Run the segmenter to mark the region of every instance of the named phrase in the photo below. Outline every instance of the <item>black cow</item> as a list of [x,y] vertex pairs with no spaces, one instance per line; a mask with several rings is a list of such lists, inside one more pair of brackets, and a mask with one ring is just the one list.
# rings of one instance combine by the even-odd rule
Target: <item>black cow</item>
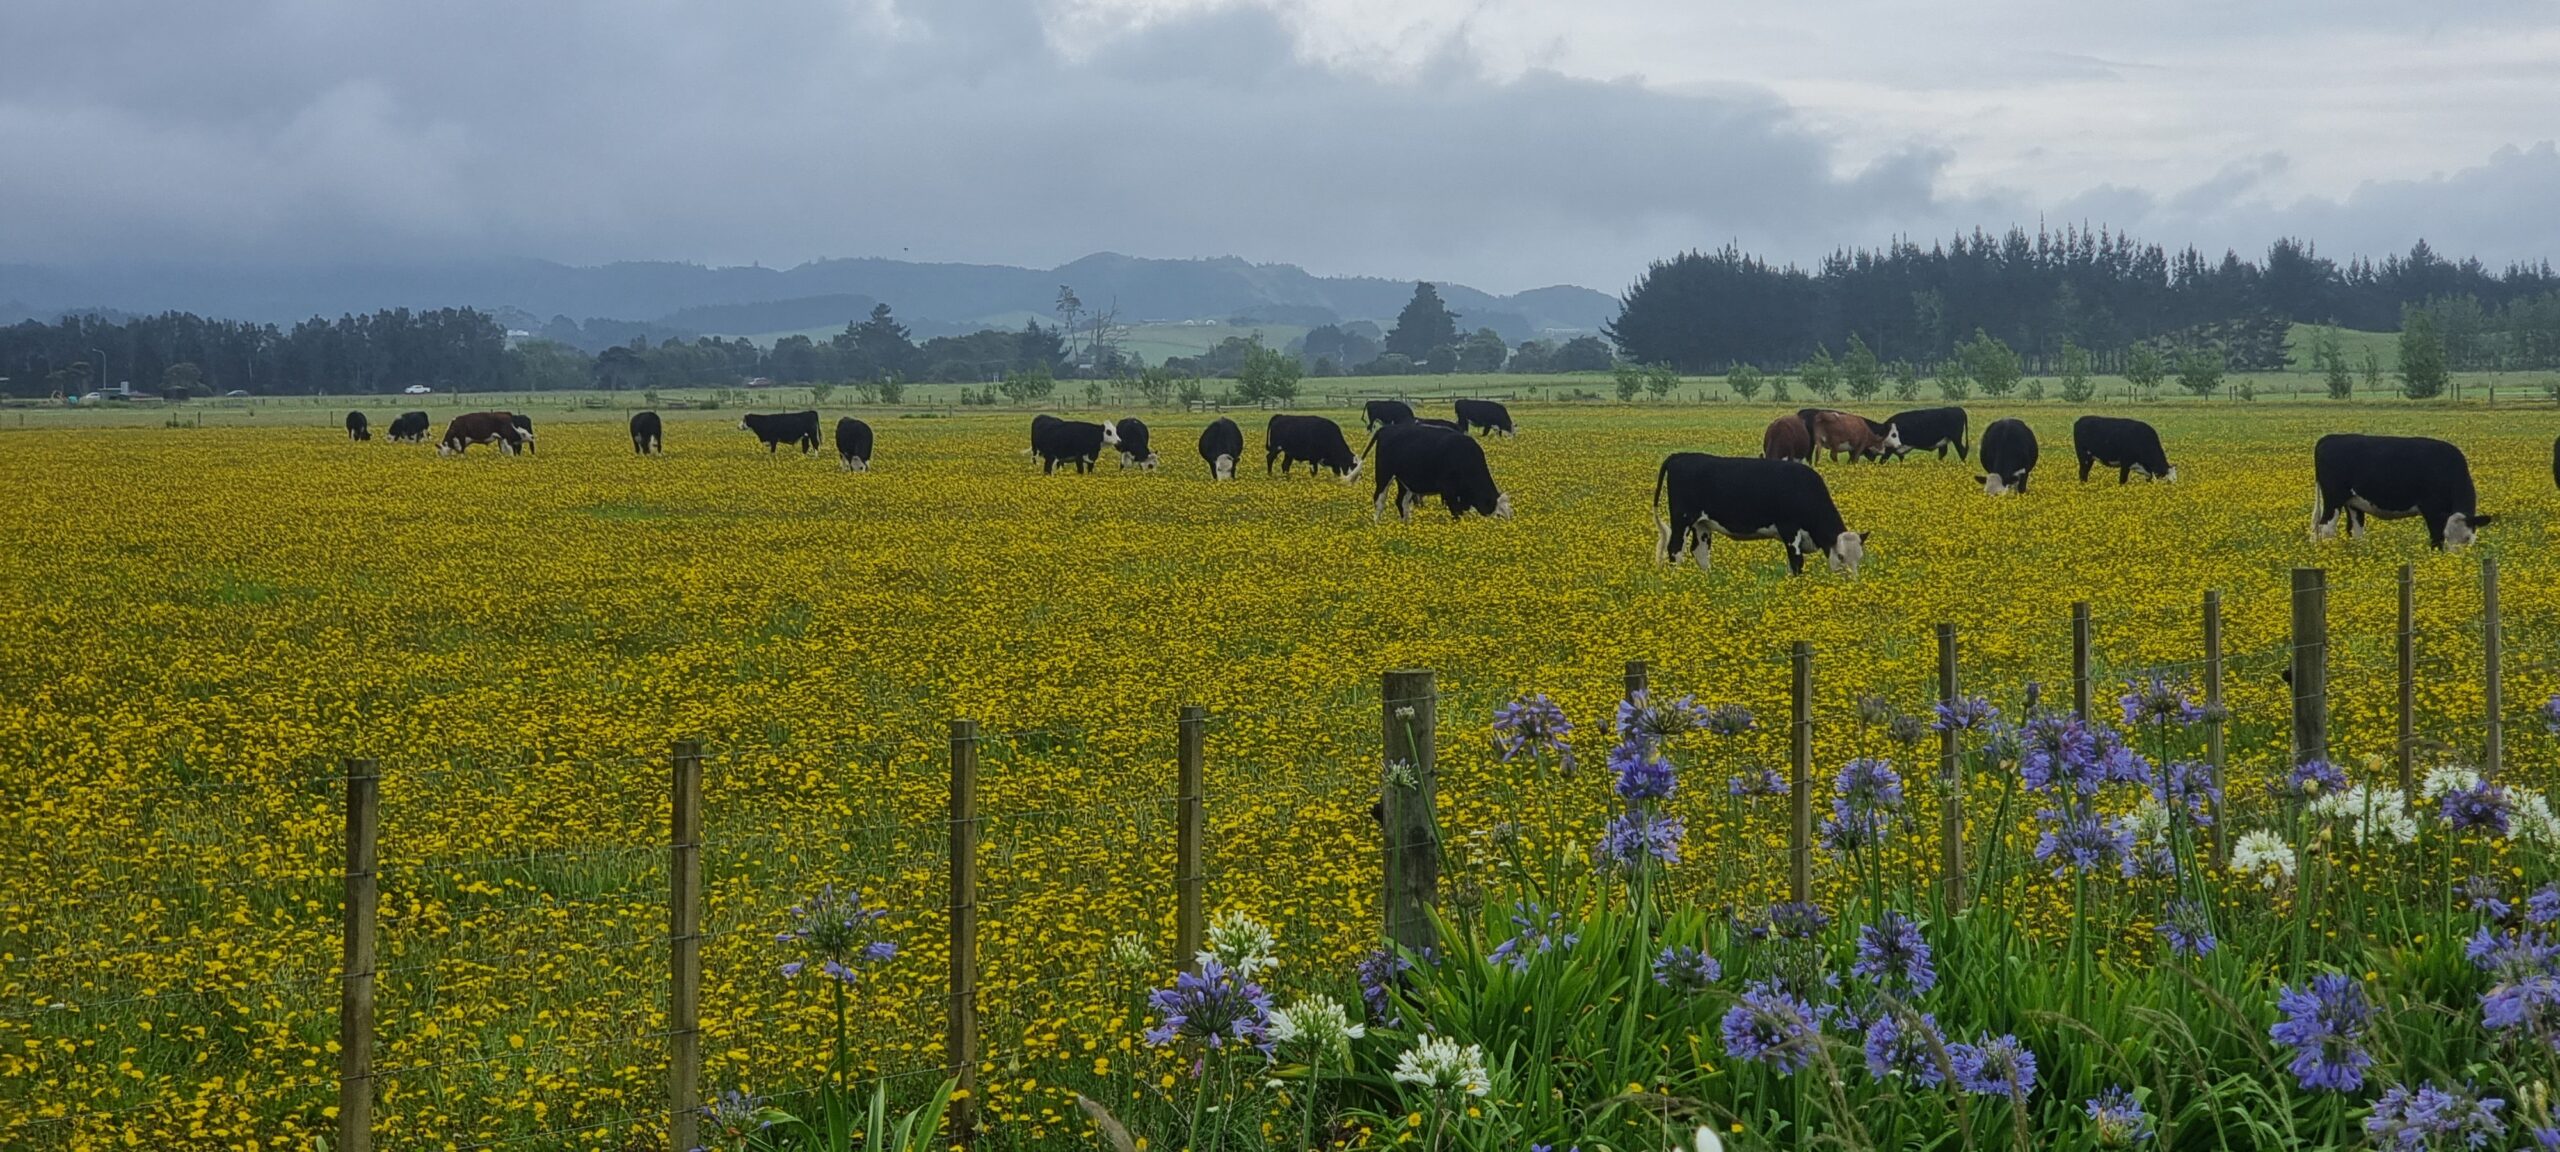
[[2177,478],[2176,469],[2167,462],[2159,435],[2153,425],[2134,419],[2085,414],[2073,423],[2073,439],[2082,483],[2088,479],[2094,464],[2118,468],[2120,486],[2134,474],[2174,482]]
[[344,425],[350,441],[365,442],[372,440],[368,419],[361,411],[350,411],[345,418]]
[[842,470],[861,472],[867,472],[869,461],[873,453],[873,430],[866,422],[852,417],[843,417],[837,423],[834,430],[834,441]]
[[1378,427],[1414,421],[1417,417],[1411,407],[1404,401],[1392,399],[1378,399],[1365,402],[1365,426],[1373,430]]
[[1040,459],[1044,474],[1053,474],[1059,465],[1072,463],[1078,473],[1089,473],[1097,461],[1104,445],[1118,443],[1118,431],[1111,425],[1080,421],[1067,421],[1045,413],[1034,418],[1031,429],[1031,453]]
[[[1670,454],[1659,468],[1653,501],[1657,526],[1656,562],[1675,562],[1686,552],[1705,571],[1712,534],[1735,540],[1779,540],[1786,546],[1790,573],[1801,574],[1807,553],[1824,554],[1833,570],[1856,574],[1863,559],[1866,534],[1848,530],[1819,472],[1796,460],[1728,457],[1688,452]],[[1670,519],[1662,519],[1662,505],[1667,492]]]
[[2438,550],[2467,546],[2494,517],[2476,513],[2476,489],[2464,454],[2452,444],[2433,438],[2334,434],[2322,437],[2315,445],[2314,460],[2319,496],[2313,525],[2315,540],[2335,536],[2338,514],[2345,512],[2350,535],[2361,536],[2366,515],[2393,520],[2415,515],[2424,517],[2431,546]]
[[653,411],[643,411],[631,416],[629,423],[629,431],[635,453],[642,454],[655,454],[662,451],[662,422],[660,416]]
[[521,434],[521,451],[531,454],[534,450],[534,439],[532,422],[529,416],[522,414],[511,414],[511,420]]
[[2027,492],[2029,476],[2038,459],[2038,443],[2032,431],[2023,421],[2014,418],[2004,418],[1994,422],[1985,431],[1980,443],[1981,459],[1977,462],[1984,472],[1983,480],[1987,494],[1998,495],[2013,491],[2022,495]]
[[1933,451],[1942,461],[1951,447],[1960,461],[1968,459],[1970,448],[1968,437],[1968,416],[1964,408],[1951,406],[1905,411],[1894,415],[1885,422],[1899,433],[1900,445],[1890,455],[1897,460],[1916,451]]
[[1287,474],[1295,462],[1304,461],[1311,463],[1311,475],[1319,468],[1333,470],[1344,483],[1354,479],[1361,468],[1361,459],[1353,454],[1338,424],[1326,417],[1277,414],[1269,419],[1266,428],[1266,475],[1270,472],[1272,461],[1279,461],[1282,473]]
[[396,442],[424,443],[430,426],[430,415],[423,411],[410,411],[397,416],[389,427],[389,439]]
[[1378,458],[1373,497],[1373,524],[1382,514],[1390,481],[1394,482],[1400,519],[1408,521],[1420,496],[1439,495],[1454,519],[1470,511],[1489,517],[1507,517],[1512,513],[1510,497],[1496,488],[1480,444],[1464,433],[1412,424],[1382,427],[1371,440]]
[[1472,426],[1480,427],[1489,433],[1498,432],[1507,437],[1516,435],[1510,414],[1502,403],[1487,400],[1459,399],[1454,401],[1456,422],[1462,433]]
[[1116,432],[1121,469],[1134,466],[1151,472],[1159,465],[1159,459],[1150,446],[1149,428],[1137,418],[1122,418],[1112,424]]
[[742,415],[738,427],[755,433],[771,455],[784,443],[796,444],[803,455],[815,452],[819,443],[819,415],[814,409],[788,413],[751,413]]
[[1198,453],[1211,469],[1213,479],[1233,479],[1244,448],[1244,440],[1239,426],[1231,418],[1221,417],[1203,430],[1198,443]]

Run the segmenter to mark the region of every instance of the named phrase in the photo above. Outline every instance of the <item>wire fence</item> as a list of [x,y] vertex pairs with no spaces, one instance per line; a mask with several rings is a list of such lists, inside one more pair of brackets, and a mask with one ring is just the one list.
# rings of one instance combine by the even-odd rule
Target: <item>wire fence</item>
[[[969,1089],[952,1122],[992,1134],[1062,1123],[1036,1083],[1139,1021],[1146,989],[1198,948],[1215,913],[1244,912],[1272,928],[1287,962],[1334,971],[1426,919],[1421,903],[1499,936],[1519,901],[1564,900],[1623,805],[1606,764],[1619,702],[1633,690],[1747,709],[1751,724],[1681,738],[1682,789],[1665,804],[1688,831],[1666,897],[1740,916],[1798,896],[1829,902],[1862,878],[1943,888],[1953,867],[1973,900],[2043,900],[2015,787],[1963,738],[1953,775],[1931,720],[1945,677],[2009,715],[2080,707],[2117,728],[2125,686],[2155,677],[2223,707],[2216,721],[2145,753],[2206,764],[2225,781],[2223,828],[2269,819],[2275,782],[2313,749],[2376,785],[2459,761],[2525,788],[2549,785],[2556,764],[2543,706],[2560,687],[2560,616],[2538,601],[2488,613],[2488,582],[2308,584],[2291,629],[2267,612],[2171,620],[2092,605],[2029,634],[1953,635],[1953,657],[1931,676],[1932,628],[1896,628],[1852,644],[1653,665],[1552,686],[1493,683],[1465,675],[1337,686],[1266,705],[1243,699],[1150,726],[868,727],[854,740],[775,738],[698,753],[553,758],[465,751],[291,768],[288,785],[261,789],[173,759],[166,786],[138,793],[64,777],[31,798],[28,822],[104,821],[138,830],[129,859],[74,859],[33,836],[23,853],[29,893],[0,916],[0,1079],[21,1086],[0,1119],[0,1146],[69,1148],[149,1125],[221,1140],[329,1134],[342,1146],[683,1146],[723,1092],[801,1107],[829,1089],[919,1099],[947,1076]],[[1907,786],[1897,834],[1859,858],[1821,845],[1840,767],[1859,757],[1891,761]],[[896,957],[831,976],[799,928],[826,889],[858,895]],[[1575,720],[1574,755],[1503,752],[1489,723],[1502,704],[1543,689]]]

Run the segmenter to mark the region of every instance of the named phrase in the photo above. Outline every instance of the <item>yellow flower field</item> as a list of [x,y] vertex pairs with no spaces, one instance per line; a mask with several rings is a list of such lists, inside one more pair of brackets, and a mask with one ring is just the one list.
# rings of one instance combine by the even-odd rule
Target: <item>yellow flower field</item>
[[873,472],[842,474],[830,455],[769,457],[728,419],[669,419],[667,457],[633,457],[618,422],[544,419],[538,456],[461,458],[314,429],[14,428],[0,434],[0,786],[0,1147],[307,1147],[334,1125],[343,760],[373,758],[383,777],[378,1146],[619,1148],[663,1141],[668,744],[706,741],[705,1086],[792,1094],[824,1074],[833,1020],[815,977],[782,978],[784,910],[830,881],[888,907],[902,954],[855,990],[859,1071],[921,1081],[940,1059],[947,721],[981,722],[985,1113],[1027,1141],[1082,1131],[1061,1076],[1152,1082],[1129,985],[1103,959],[1114,938],[1136,931],[1164,958],[1173,940],[1174,716],[1187,703],[1209,709],[1209,902],[1277,925],[1292,976],[1340,969],[1377,935],[1378,673],[1425,666],[1441,677],[1441,816],[1460,902],[1504,823],[1531,837],[1587,837],[1604,808],[1601,772],[1548,782],[1490,752],[1491,709],[1521,691],[1556,695],[1596,763],[1626,660],[1649,660],[1656,689],[1751,706],[1762,727],[1695,770],[1692,868],[1673,881],[1704,902],[1765,903],[1785,882],[1780,813],[1728,811],[1721,780],[1737,756],[1783,767],[1788,643],[1814,646],[1819,778],[1857,750],[1896,754],[1854,719],[1861,695],[1920,709],[1934,693],[1933,622],[1958,623],[1967,688],[2011,708],[2026,680],[2069,699],[2069,604],[2093,605],[2097,708],[2112,712],[2123,674],[2199,660],[2202,592],[2223,591],[2236,801],[2286,755],[2288,568],[2329,569],[2335,750],[2350,765],[2392,747],[2395,569],[2417,565],[2420,735],[2477,757],[2483,728],[2479,553],[2431,554],[2416,522],[2380,523],[2363,542],[2312,543],[2309,442],[2324,430],[2416,431],[2453,438],[2470,455],[2502,570],[2508,770],[2548,785],[2560,760],[2537,712],[2560,682],[2560,499],[2549,468],[2560,413],[2156,405],[2179,484],[2073,482],[2066,409],[2023,406],[2044,445],[2032,496],[1990,500],[1956,460],[1823,468],[1852,527],[1872,531],[1864,575],[1788,577],[1777,545],[1718,543],[1711,571],[1655,566],[1647,497],[1666,451],[1752,452],[1774,407],[1521,407],[1522,436],[1486,448],[1515,519],[1370,524],[1367,480],[1209,479],[1189,448],[1207,416],[1151,415],[1165,471],[1042,477],[1021,453],[1028,414],[879,420]]

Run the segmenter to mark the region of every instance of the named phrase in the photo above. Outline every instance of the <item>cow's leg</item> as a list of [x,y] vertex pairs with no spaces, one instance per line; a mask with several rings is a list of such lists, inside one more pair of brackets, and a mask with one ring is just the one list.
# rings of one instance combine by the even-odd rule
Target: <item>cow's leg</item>
[[2450,514],[2449,511],[2441,513],[2431,510],[2425,513],[2423,517],[2428,531],[2430,548],[2437,551],[2446,551],[2446,529]]
[[2122,486],[2128,483],[2132,466],[2129,461],[2119,467],[2119,485]]
[[1791,575],[1801,575],[1804,568],[1804,554],[1801,548],[1796,542],[1793,533],[1785,536],[1788,565]]
[[2091,473],[2095,459],[2092,455],[2084,452],[2078,456],[2080,482],[2085,483]]
[[2030,477],[2030,473],[2020,473],[2012,489],[2017,494],[2022,495],[2026,494]]
[[1700,526],[1694,519],[1687,528],[1691,557],[1697,568],[1703,573],[1709,571],[1709,566],[1712,532]]
[[1418,494],[1408,489],[1400,479],[1396,484],[1397,490],[1396,500],[1401,522],[1409,523],[1415,506],[1418,502]]

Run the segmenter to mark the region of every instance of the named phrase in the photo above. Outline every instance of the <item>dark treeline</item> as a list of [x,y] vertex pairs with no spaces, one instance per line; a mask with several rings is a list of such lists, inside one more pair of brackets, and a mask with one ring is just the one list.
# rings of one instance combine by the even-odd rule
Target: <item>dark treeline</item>
[[1820,349],[1841,350],[1854,333],[1880,358],[1928,365],[1948,359],[1978,331],[2004,342],[2036,370],[2057,364],[2066,340],[2091,352],[2100,366],[2115,364],[2134,347],[2221,346],[2238,368],[2271,368],[2263,333],[2295,321],[2370,330],[2396,330],[2406,307],[2468,300],[2492,327],[2499,317],[2536,309],[2560,287],[2550,263],[2519,264],[2494,272],[2475,259],[2448,262],[2421,241],[2406,254],[2338,263],[2301,240],[2279,240],[2256,262],[2227,251],[2217,262],[2191,247],[2174,253],[2119,233],[2068,228],[2059,233],[2013,229],[1998,237],[1982,231],[1925,247],[1910,241],[1836,253],[1811,270],[1768,263],[1732,247],[1655,262],[1624,296],[1624,312],[1608,329],[1623,358],[1696,372],[1720,371],[1739,362],[1777,369],[1800,363]]
[[69,395],[129,382],[135,392],[156,394],[181,385],[196,394],[241,390],[259,393],[380,392],[420,383],[441,389],[508,387],[523,361],[507,350],[504,331],[488,315],[469,309],[391,310],[328,320],[316,317],[285,329],[274,325],[208,319],[182,312],[135,318],[73,313],[51,323],[28,321],[0,328],[0,374],[10,395]]

